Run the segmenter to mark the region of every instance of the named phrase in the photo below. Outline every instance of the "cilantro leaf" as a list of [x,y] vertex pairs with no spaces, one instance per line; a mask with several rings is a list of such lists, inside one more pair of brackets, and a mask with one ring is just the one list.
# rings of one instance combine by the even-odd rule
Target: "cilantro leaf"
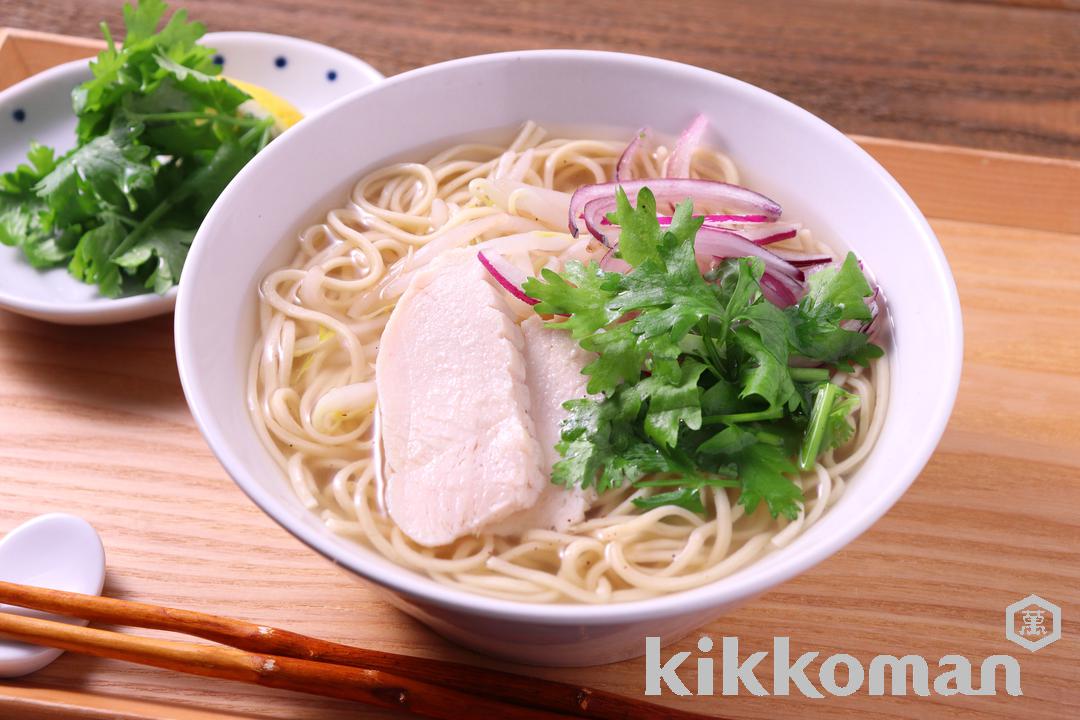
[[771,409],[787,405],[792,406],[798,403],[799,399],[786,362],[786,352],[783,359],[777,357],[765,343],[761,336],[748,327],[739,327],[733,333],[734,342],[752,359],[740,367],[740,379],[743,385],[740,398],[757,396],[764,400]]
[[633,500],[643,510],[671,504],[703,513],[703,490],[710,487],[739,487],[739,501],[749,513],[764,503],[773,517],[796,518],[804,501],[794,475],[811,468],[819,455],[850,440],[854,430],[851,418],[859,399],[832,384],[828,367],[791,367],[791,355],[801,355],[824,365],[864,361],[882,351],[842,323],[869,320],[865,299],[872,291],[852,254],[838,267],[814,274],[805,297],[793,307],[782,309],[768,301],[760,286],[765,264],[758,258],[728,258],[703,273],[693,245],[703,219],[694,216],[690,202],[680,204],[666,229],[657,221],[655,197],[646,187],[639,190],[634,206],[620,187],[610,221],[620,226],[620,254],[632,268],[624,275],[603,272],[596,264],[569,263],[561,274],[548,269],[526,281],[525,291],[540,301],[533,309],[550,317],[548,327],[566,330],[595,357],[583,370],[591,397],[569,401],[558,448],[561,458],[552,470],[552,481],[570,487],[594,487],[600,492],[627,485],[658,490]]
[[522,288],[530,296],[541,301],[533,307],[539,314],[567,316],[562,319],[548,323],[548,327],[568,330],[576,340],[587,337],[610,323],[618,317],[619,313],[607,307],[621,285],[622,275],[604,272],[595,261],[585,265],[573,259],[566,266],[561,274],[547,268],[542,269],[540,278],[529,277]]
[[796,305],[786,310],[792,322],[794,348],[799,354],[829,363],[852,362],[865,365],[870,359],[881,356],[880,348],[869,344],[866,334],[841,327],[841,322],[848,320],[870,320],[871,314],[863,299],[871,296],[873,292],[860,269],[853,253],[849,253],[840,268],[828,268],[810,276],[808,294]]
[[642,486],[642,478],[660,475],[677,478],[676,484],[682,484],[689,476],[698,474],[692,464],[679,457],[664,452],[652,443],[640,440],[631,443],[620,450],[617,456],[610,458],[604,469],[602,480],[605,487],[619,487],[630,482],[636,486]]
[[702,491],[708,488],[738,487],[735,469],[732,465],[721,466],[708,470],[696,466],[691,458],[681,457],[677,451],[670,456],[670,467],[667,472],[652,475],[645,479],[640,479],[633,484],[637,488],[658,488],[673,487],[673,490],[633,499],[635,506],[645,509],[667,505],[677,505],[695,512],[704,512],[704,506],[702,502]]
[[152,270],[144,285],[162,294],[177,282],[195,231],[176,228],[152,228],[145,233],[142,238],[118,257],[112,258],[116,265],[127,270],[134,270],[153,260]]
[[656,257],[648,259],[625,276],[624,287],[611,304],[622,313],[648,308],[657,308],[670,311],[664,316],[675,322],[665,328],[655,323],[646,323],[639,328],[648,336],[656,336],[668,330],[675,339],[709,313],[721,314],[723,311],[713,291],[703,277],[697,263],[692,236],[687,238],[668,231],[661,238]]
[[820,453],[841,446],[849,440],[855,430],[849,416],[858,408],[858,397],[843,390],[836,385],[827,382],[819,385],[814,395],[813,404],[808,426],[798,458],[800,469],[807,471],[813,468]]
[[743,450],[758,442],[753,432],[747,430],[737,425],[729,425],[701,444],[698,448],[698,452],[710,455],[724,455],[734,457]]
[[[722,314],[723,310],[714,292],[701,275],[694,251],[694,238],[702,218],[691,218],[691,203],[683,203],[677,210],[671,228],[661,236],[654,256],[647,259],[625,276],[622,289],[609,305],[623,314],[637,312],[637,317],[633,321],[633,331],[649,342],[650,348],[644,355],[653,359],[653,369],[673,383],[678,382],[678,374],[675,365],[679,346],[691,329],[710,316]],[[644,187],[639,195],[648,191]]]
[[217,198],[236,174],[253,158],[257,151],[254,147],[243,145],[236,141],[226,140],[220,144],[206,162],[197,166],[184,180],[177,189],[177,193],[190,198],[193,212],[201,217],[207,213]]
[[20,164],[13,171],[0,175],[0,193],[11,195],[21,195],[30,192],[41,179],[51,173],[57,164],[53,149],[33,142],[28,153],[29,164]]
[[763,500],[773,516],[782,515],[792,520],[797,516],[804,498],[801,489],[785,475],[797,473],[799,468],[791,460],[782,447],[757,442],[734,455],[742,488],[739,499],[748,514],[753,512]]
[[677,444],[680,424],[695,430],[701,427],[701,392],[698,386],[698,379],[706,368],[704,364],[689,359],[681,365],[681,378],[677,384],[670,384],[656,374],[640,381],[634,388],[641,395],[643,401],[647,400],[647,409],[644,419],[644,429],[647,436],[662,448],[671,448]]
[[727,314],[732,317],[754,304],[761,294],[759,282],[764,273],[764,262],[758,258],[746,258],[736,261],[723,261],[705,276],[712,281],[718,298],[724,299]]
[[748,326],[760,339],[765,350],[779,362],[786,366],[788,361],[789,348],[795,339],[791,323],[780,308],[769,302],[757,302],[735,316],[735,320],[745,320]]
[[70,251],[61,233],[55,232],[53,214],[46,203],[33,192],[34,186],[55,169],[56,161],[52,149],[33,143],[28,154],[28,164],[21,164],[13,171],[0,175],[0,243],[22,249],[29,262],[36,267],[48,267],[63,260]]
[[125,38],[118,48],[105,24],[101,25],[108,45],[90,64],[91,78],[72,91],[72,100],[77,119],[75,148],[58,158],[52,150],[35,144],[29,150],[27,163],[0,177],[0,242],[19,248],[30,264],[44,268],[66,263],[70,274],[84,282],[96,284],[102,296],[116,297],[124,286],[142,285],[162,293],[178,281],[190,242],[205,214],[229,181],[269,140],[273,119],[245,115],[239,108],[250,96],[218,76],[220,69],[213,61],[214,50],[196,43],[206,33],[203,24],[190,22],[184,9],[169,15],[163,0],[144,0],[124,6]]
[[715,473],[702,473],[685,454],[674,448],[665,450],[640,435],[635,428],[640,427],[643,403],[640,394],[629,385],[624,385],[612,395],[600,401],[590,398],[580,398],[563,403],[569,413],[561,425],[561,440],[556,446],[562,457],[552,468],[552,482],[566,486],[595,487],[600,492],[630,483],[637,485],[644,477],[663,475],[670,483],[672,477],[679,478],[678,483],[687,482],[703,485],[722,481],[729,482],[730,477]]
[[739,411],[740,407],[739,390],[735,384],[724,379],[720,379],[703,391],[701,399],[702,414],[710,416],[732,414]]
[[115,214],[108,214],[102,224],[86,232],[80,239],[69,264],[69,270],[76,278],[85,282],[98,285],[100,293],[108,298],[120,295],[122,279],[119,265],[110,261],[110,256],[123,240],[128,232]]
[[831,306],[841,319],[871,319],[871,314],[864,302],[864,298],[870,297],[873,291],[859,267],[854,253],[849,252],[840,268],[831,267],[824,269],[810,276],[808,282],[809,290],[803,302],[810,307],[821,308]]
[[62,217],[79,217],[84,206],[71,200],[91,193],[98,196],[99,202],[112,207],[127,205],[130,210],[135,211],[138,205],[134,194],[136,190],[153,187],[154,171],[148,160],[150,148],[135,143],[135,139],[142,130],[141,125],[133,125],[121,120],[106,135],[102,135],[77,148],[58,162],[53,170],[35,186],[36,193],[54,207]]
[[761,433],[736,425],[731,425],[717,433],[699,446],[698,451],[707,455],[719,455],[723,459],[734,463],[737,468],[741,489],[739,501],[748,513],[753,512],[761,501],[765,501],[772,516],[783,515],[791,519],[797,515],[803,498],[800,490],[786,475],[798,472],[799,468],[791,461],[789,453],[783,442],[761,442]]
[[123,100],[131,95],[151,92],[164,76],[159,66],[158,56],[163,55],[170,60],[204,73],[217,73],[221,69],[212,63],[213,50],[194,44],[205,32],[205,25],[187,22],[187,13],[183,9],[176,11],[160,31],[155,32],[167,12],[167,5],[161,0],[141,0],[134,7],[129,3],[124,5],[125,36],[122,49],[118,50],[114,46],[107,26],[102,26],[110,46],[89,64],[94,78],[73,90],[73,106],[79,118],[77,133],[79,140],[85,142],[101,132],[114,108]]
[[163,0],[143,0],[134,6],[126,2],[123,8],[123,18],[126,29],[125,46],[130,46],[148,39],[154,35],[157,28],[169,8]]
[[586,387],[589,393],[610,393],[622,382],[636,381],[641,376],[643,365],[648,355],[648,346],[629,323],[620,323],[612,326],[581,341],[581,347],[597,354],[596,358],[581,370],[590,377]]
[[172,76],[177,86],[191,97],[220,112],[228,113],[233,111],[250,97],[247,93],[223,79],[214,77],[181,64],[160,53],[156,58],[158,66],[167,73]]
[[850,416],[859,408],[860,402],[857,395],[838,389],[837,396],[829,413],[822,443],[825,449],[833,449],[841,447],[847,443],[854,436],[855,426]]
[[647,510],[665,506],[675,506],[682,507],[693,512],[704,513],[705,509],[701,496],[701,489],[696,487],[681,487],[671,491],[656,494],[646,497],[634,499],[634,503],[637,507]]
[[640,410],[640,399],[635,393],[617,393],[601,402],[590,398],[580,398],[567,401],[563,407],[569,412],[561,425],[561,440],[556,446],[562,457],[552,468],[552,482],[570,487],[577,486],[584,488],[594,486],[601,492],[622,482],[630,463],[637,462],[652,463],[653,459],[645,456],[632,459],[629,454],[622,453],[622,467],[616,468],[609,460],[638,443],[631,433],[627,433]]
[[637,207],[632,206],[622,186],[616,189],[616,210],[608,215],[608,219],[620,228],[618,251],[620,257],[632,266],[636,267],[646,260],[657,257],[660,235],[660,228],[656,212],[656,203],[653,193],[647,188],[643,188],[638,192],[636,200]]

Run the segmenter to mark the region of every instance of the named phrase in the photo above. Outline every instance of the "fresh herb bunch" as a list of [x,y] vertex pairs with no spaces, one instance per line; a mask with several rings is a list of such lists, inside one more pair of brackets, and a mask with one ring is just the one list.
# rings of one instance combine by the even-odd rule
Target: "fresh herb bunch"
[[[859,406],[857,397],[830,383],[830,366],[851,368],[883,354],[863,333],[844,328],[843,321],[871,319],[865,300],[873,292],[852,253],[838,266],[811,275],[807,295],[796,305],[782,309],[764,298],[759,284],[765,267],[759,258],[726,259],[704,276],[695,257],[694,240],[704,218],[693,216],[690,200],[678,206],[669,228],[660,229],[654,196],[646,187],[638,193],[636,209],[620,187],[611,221],[621,227],[618,253],[632,268],[626,275],[602,270],[597,263],[569,262],[561,274],[548,269],[525,282],[524,291],[540,301],[534,308],[539,314],[557,316],[546,325],[567,331],[597,358],[582,370],[589,376],[588,392],[599,397],[570,400],[557,449],[563,457],[553,468],[551,481],[566,486],[595,487],[600,492],[627,484],[665,489],[634,502],[643,509],[672,504],[703,513],[702,491],[710,487],[739,487],[741,504],[751,513],[763,500],[773,516],[797,517],[804,496],[788,475],[812,468],[819,455],[848,441],[854,430],[850,414]],[[790,361],[796,356],[818,362],[822,367],[794,367]]]
[[273,120],[246,115],[239,108],[250,96],[221,78],[211,49],[195,44],[205,31],[203,24],[187,22],[186,11],[178,9],[158,32],[168,8],[162,0],[141,0],[136,7],[124,5],[126,37],[118,50],[105,23],[101,25],[108,46],[90,66],[94,77],[72,91],[77,122],[77,147],[59,158],[52,149],[33,143],[26,163],[0,177],[0,242],[21,248],[29,263],[42,269],[66,263],[71,274],[82,281],[97,285],[102,295],[113,297],[141,286],[162,294],[177,282],[192,238],[210,206],[235,174],[270,140]]

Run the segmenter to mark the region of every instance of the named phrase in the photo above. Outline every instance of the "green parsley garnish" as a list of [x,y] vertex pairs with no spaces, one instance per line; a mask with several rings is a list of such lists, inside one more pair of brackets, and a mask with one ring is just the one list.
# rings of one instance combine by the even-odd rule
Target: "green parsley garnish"
[[865,299],[873,293],[853,253],[839,266],[811,275],[807,295],[796,305],[781,309],[764,298],[759,284],[765,267],[759,258],[728,259],[703,276],[694,253],[694,238],[704,219],[692,215],[692,202],[680,203],[669,227],[659,227],[654,196],[646,187],[639,192],[635,209],[620,187],[611,221],[621,227],[619,254],[632,268],[626,275],[603,271],[597,263],[569,262],[561,274],[548,269],[525,282],[524,291],[541,302],[533,307],[540,314],[557,316],[546,325],[569,332],[597,358],[582,370],[589,376],[588,391],[600,397],[569,400],[551,481],[569,487],[594,487],[600,492],[627,484],[662,490],[635,501],[642,509],[672,504],[703,512],[702,491],[711,487],[739,487],[741,504],[751,513],[763,501],[773,516],[796,517],[804,497],[790,476],[812,468],[819,455],[848,441],[854,430],[851,417],[859,399],[829,381],[830,369],[792,367],[794,355],[835,367],[863,366],[883,352],[862,333],[841,327],[844,320],[869,320]]
[[158,32],[168,8],[163,0],[141,0],[136,7],[124,5],[126,33],[121,49],[115,46],[107,25],[101,24],[108,46],[90,66],[94,77],[72,91],[77,121],[77,147],[58,158],[52,149],[33,143],[26,163],[0,177],[0,242],[20,248],[33,267],[46,268],[66,264],[72,276],[97,286],[102,295],[112,297],[144,286],[162,294],[177,282],[192,238],[210,206],[231,179],[271,138],[273,120],[244,114],[238,109],[250,96],[221,78],[211,49],[195,44],[205,31],[203,24],[187,22],[185,10],[177,10]]

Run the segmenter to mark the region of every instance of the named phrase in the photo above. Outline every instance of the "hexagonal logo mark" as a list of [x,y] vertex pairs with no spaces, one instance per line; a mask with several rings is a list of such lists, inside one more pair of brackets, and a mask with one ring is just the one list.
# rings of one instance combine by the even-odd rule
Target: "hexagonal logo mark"
[[1060,607],[1033,594],[1006,607],[1006,638],[1011,641],[1033,652],[1049,645],[1061,638],[1061,612]]

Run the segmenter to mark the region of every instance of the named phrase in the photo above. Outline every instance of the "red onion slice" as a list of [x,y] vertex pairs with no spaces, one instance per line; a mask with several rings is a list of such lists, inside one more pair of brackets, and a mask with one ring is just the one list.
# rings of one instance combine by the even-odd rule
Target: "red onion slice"
[[[703,272],[707,271],[715,260],[737,257],[760,257],[766,266],[762,282],[763,292],[773,303],[783,307],[796,303],[806,290],[803,284],[805,276],[801,269],[775,253],[750,241],[731,230],[703,226],[698,232],[695,241],[695,253]],[[611,248],[600,261],[600,267],[607,271],[624,273],[632,269],[626,262],[616,257],[616,248]]]
[[523,285],[527,277],[523,272],[501,254],[492,252],[487,253],[480,251],[477,255],[478,260],[495,280],[514,297],[530,305],[536,305],[540,301],[526,294],[523,289]]
[[[769,244],[796,237],[802,225],[795,223],[775,223],[769,222],[767,217],[759,215],[705,215],[704,220],[705,225],[733,231],[759,245]],[[661,216],[657,218],[661,227],[669,226],[673,219],[668,216]],[[605,217],[603,224],[609,224]]]
[[831,263],[835,260],[831,255],[825,254],[806,254],[795,252],[786,251],[778,249],[772,249],[771,252],[798,268],[805,268],[814,267]]
[[648,127],[643,127],[638,130],[633,139],[627,146],[617,162],[615,170],[615,182],[629,180],[633,164],[644,143],[648,138],[651,131]]
[[[729,226],[719,226],[723,229],[732,230],[751,241],[759,245],[765,245],[797,237],[801,225],[793,223],[754,223],[752,224]],[[712,223],[705,223],[711,225],[716,225]]]
[[690,198],[696,207],[733,211],[738,214],[749,214],[763,216],[770,221],[774,221],[780,217],[782,209],[776,202],[758,193],[740,186],[711,180],[687,179],[652,178],[628,181],[583,185],[576,190],[571,199],[569,217],[570,232],[576,237],[579,232],[578,218],[583,217],[586,228],[599,240],[606,243],[604,233],[600,231],[604,217],[616,207],[615,190],[621,186],[632,203],[636,203],[637,193],[644,187],[649,187],[656,199],[658,205],[665,203],[676,204]]
[[677,140],[668,161],[665,176],[669,178],[689,178],[692,158],[695,151],[700,143],[708,124],[708,120],[703,114],[699,114],[691,122]]
[[779,307],[786,307],[798,303],[798,297],[788,285],[778,277],[769,273],[764,273],[760,281],[760,285],[762,292],[766,299]]
[[867,336],[872,343],[878,334],[883,322],[882,318],[884,314],[880,309],[880,306],[877,300],[878,296],[878,292],[876,289],[873,298],[873,302],[871,307],[872,317],[870,321],[864,324],[860,331]]
[[874,291],[872,295],[865,300],[871,312],[871,319],[863,324],[860,330],[872,340],[876,335],[882,321],[880,319],[884,314],[882,311],[882,301],[880,287],[875,284],[871,281]]
[[616,272],[624,275],[632,269],[630,265],[620,258],[616,257],[616,252],[614,248],[608,250],[598,265],[602,270],[610,272]]
[[[704,216],[705,223],[766,223],[771,219],[763,215],[743,215],[721,214],[708,214]],[[658,216],[658,221],[661,226],[667,226],[671,224],[673,217],[664,215]],[[605,219],[601,224],[611,224]]]
[[[703,216],[706,223],[720,224],[718,223],[765,223],[770,221],[768,217],[761,215],[732,215],[711,214]],[[658,224],[662,227],[669,226],[673,220],[672,216],[657,215]],[[601,221],[601,225],[607,226],[612,225],[611,221],[604,217]]]
[[841,321],[840,326],[844,329],[865,334],[872,340],[878,331],[881,322],[879,318],[883,315],[881,311],[881,296],[880,287],[870,281],[871,286],[875,292],[863,299],[871,315],[869,319],[862,320],[852,319]]
[[[739,257],[752,256],[761,257],[766,263],[767,269],[761,280],[762,291],[767,299],[780,307],[784,307],[795,304],[805,291],[802,281],[802,273],[795,265],[790,265],[770,251],[760,247],[730,231],[718,231],[714,234],[707,232],[703,243],[700,230],[694,249],[703,272],[707,271],[715,261],[728,257]],[[601,269],[611,272],[627,273],[632,269],[630,265],[616,256],[616,249],[611,248],[599,262]]]
[[[597,224],[597,216],[588,211],[590,204],[601,202],[603,200],[595,200],[585,206],[585,212],[582,213],[582,218],[587,231],[595,238],[605,245],[612,248],[617,247],[617,243],[611,236],[613,231],[603,232],[599,226],[607,220],[606,215],[609,210],[599,213],[599,224]],[[616,224],[608,222],[608,224],[615,229],[620,229]],[[576,237],[576,234],[570,233]],[[615,209],[613,205],[611,209]]]
[[699,229],[695,242],[695,251],[700,256],[723,258],[736,257],[757,257],[763,260],[766,272],[793,281],[787,285],[794,292],[801,293],[801,283],[806,278],[800,269],[767,249],[730,230],[703,226]]

